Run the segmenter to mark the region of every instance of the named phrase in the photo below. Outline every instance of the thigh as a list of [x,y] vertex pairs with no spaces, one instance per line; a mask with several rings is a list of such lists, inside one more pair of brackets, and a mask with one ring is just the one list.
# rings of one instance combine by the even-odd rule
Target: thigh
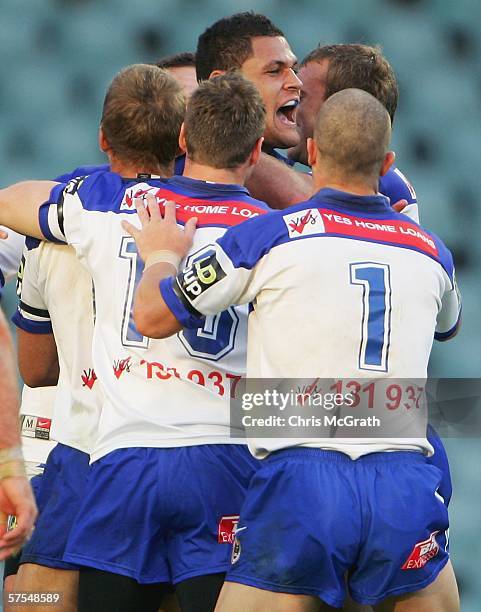
[[266,612],[267,610],[278,612],[325,612],[337,610],[323,603],[315,597],[311,596],[290,594],[274,592],[240,584],[226,582],[223,586],[215,612]]
[[432,584],[414,593],[411,593],[397,597],[389,598],[374,608],[376,612],[459,612],[460,608],[460,604],[457,584],[452,566],[449,561]]

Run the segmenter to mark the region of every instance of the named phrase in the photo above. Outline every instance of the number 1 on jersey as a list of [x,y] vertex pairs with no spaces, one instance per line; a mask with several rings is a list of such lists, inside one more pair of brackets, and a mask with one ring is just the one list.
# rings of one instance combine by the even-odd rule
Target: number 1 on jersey
[[350,281],[352,285],[359,285],[363,287],[362,299],[363,307],[360,350],[359,355],[359,368],[365,370],[380,371],[387,372],[391,324],[391,290],[389,265],[369,262],[350,263]]

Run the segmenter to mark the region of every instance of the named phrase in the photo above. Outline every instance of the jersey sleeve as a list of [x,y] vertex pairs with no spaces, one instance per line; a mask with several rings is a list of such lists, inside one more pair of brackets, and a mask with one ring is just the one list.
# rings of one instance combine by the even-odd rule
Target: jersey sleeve
[[18,274],[17,287],[17,292],[19,299],[19,303],[16,312],[12,318],[13,323],[19,328],[30,333],[41,334],[52,333],[52,327],[49,313],[43,297],[41,285],[39,281],[39,268],[40,242],[33,239],[27,239],[23,255]]
[[84,208],[84,196],[88,194],[89,189],[85,189],[85,193],[81,194],[84,180],[92,177],[78,177],[65,184],[60,182],[52,189],[49,199],[42,205],[39,211],[39,225],[46,239],[50,242],[72,245],[81,257],[84,253],[90,233],[85,227],[90,221],[90,212]]
[[435,333],[435,339],[442,341],[452,338],[456,333],[459,327],[461,318],[461,299],[456,280],[454,271],[453,269],[452,277],[449,288],[445,292],[442,298],[441,308],[438,314]]
[[391,167],[384,176],[380,177],[379,190],[383,195],[389,198],[392,205],[401,200],[407,200],[408,205],[417,204],[417,198],[415,190],[404,174],[397,167]]
[[175,316],[184,327],[197,328],[204,315],[219,313],[234,304],[241,304],[249,302],[253,297],[250,288],[253,270],[242,267],[237,267],[232,259],[217,242],[211,250],[204,253],[201,259],[195,261],[174,278],[164,279],[160,284],[160,290],[165,302]]
[[0,241],[0,293],[6,281],[7,282],[16,275],[20,264],[25,238],[21,235],[14,232],[8,228],[5,228],[8,234],[7,238]]

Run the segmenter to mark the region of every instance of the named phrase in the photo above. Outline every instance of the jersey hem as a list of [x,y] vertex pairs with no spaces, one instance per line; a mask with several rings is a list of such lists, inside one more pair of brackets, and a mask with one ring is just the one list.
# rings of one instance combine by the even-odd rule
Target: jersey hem
[[230,438],[222,437],[220,438],[205,438],[193,440],[188,438],[182,440],[174,439],[166,439],[165,444],[160,442],[159,439],[154,439],[141,441],[137,440],[135,442],[131,441],[124,442],[120,441],[113,446],[102,448],[91,453],[90,458],[90,463],[97,461],[108,454],[117,450],[132,448],[156,448],[160,449],[188,447],[192,446],[215,445],[231,444],[236,445],[247,446],[247,441],[242,438]]
[[89,567],[123,575],[131,578],[142,584],[171,583],[171,577],[163,573],[160,577],[151,577],[143,576],[132,569],[119,564],[101,561],[78,554],[65,554],[63,558],[69,562],[76,563],[83,567]]

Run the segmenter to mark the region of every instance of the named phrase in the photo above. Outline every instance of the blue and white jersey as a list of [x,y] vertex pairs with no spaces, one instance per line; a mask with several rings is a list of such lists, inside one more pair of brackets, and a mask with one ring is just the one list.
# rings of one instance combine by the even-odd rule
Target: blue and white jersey
[[[49,438],[89,454],[96,440],[103,396],[92,363],[92,341],[94,320],[92,282],[88,271],[78,260],[73,249],[68,246],[43,242],[27,237],[23,260],[18,282],[19,302],[17,311],[12,320],[20,328],[32,334],[53,333],[56,341],[60,370],[56,392]],[[22,412],[29,409],[22,404]]]
[[[455,282],[452,256],[440,240],[403,215],[392,210],[384,196],[357,196],[324,188],[308,201],[283,211],[276,211],[227,232],[215,245],[201,266],[190,266],[174,279],[164,279],[160,284],[161,293],[178,320],[187,327],[198,324],[199,317],[221,311],[233,304],[253,303],[249,319],[248,376],[256,378],[298,379],[313,378],[426,378],[429,355],[435,334],[444,339],[454,334],[458,321],[460,304]],[[260,448],[253,446],[258,455],[292,445],[292,441],[273,439]],[[380,444],[378,438],[367,451],[399,448],[399,440]],[[301,443],[327,448],[340,448],[310,439]],[[421,447],[431,452],[430,445],[425,440]]]
[[250,197],[245,189],[237,185],[220,185],[178,177],[167,180],[146,178],[124,179],[111,172],[98,172],[83,179],[56,186],[40,212],[40,225],[47,239],[71,244],[86,264],[94,282],[96,313],[93,347],[94,368],[106,394],[99,426],[99,437],[92,461],[118,448],[139,447],[168,447],[237,442],[229,436],[229,386],[245,374],[246,358],[247,307],[229,308],[202,321],[195,330],[186,330],[167,340],[153,340],[140,335],[133,322],[132,309],[135,288],[143,270],[143,263],[138,256],[134,240],[120,227],[123,218],[140,226],[133,199],[150,193],[156,196],[161,207],[166,200],[175,200],[180,224],[192,216],[198,217],[198,230],[186,263],[191,264],[207,257],[210,247],[230,227],[265,212],[266,205]]

